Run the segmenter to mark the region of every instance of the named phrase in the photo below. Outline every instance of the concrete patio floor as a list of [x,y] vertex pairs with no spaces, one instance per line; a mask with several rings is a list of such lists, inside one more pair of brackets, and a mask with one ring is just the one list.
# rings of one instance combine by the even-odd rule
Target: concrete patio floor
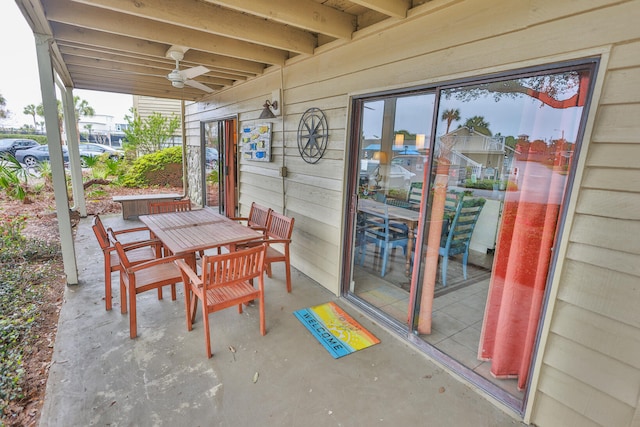
[[[523,424],[433,363],[422,354],[363,315],[358,310],[294,269],[292,294],[286,293],[282,263],[274,265],[273,279],[266,279],[267,335],[260,336],[257,306],[247,307],[241,315],[233,308],[211,315],[213,357],[207,360],[200,311],[192,332],[186,330],[182,285],[178,285],[178,299],[172,302],[167,287],[160,302],[154,290],[138,296],[138,338],[129,339],[128,316],[120,313],[117,274],[113,275],[114,286],[113,311],[105,311],[102,255],[91,228],[91,218],[83,218],[78,226],[75,243],[80,284],[66,288],[40,426],[410,426],[519,426]],[[334,360],[292,314],[296,310],[333,300],[381,340],[380,344]],[[141,225],[112,215],[102,217],[105,225],[116,229]]]

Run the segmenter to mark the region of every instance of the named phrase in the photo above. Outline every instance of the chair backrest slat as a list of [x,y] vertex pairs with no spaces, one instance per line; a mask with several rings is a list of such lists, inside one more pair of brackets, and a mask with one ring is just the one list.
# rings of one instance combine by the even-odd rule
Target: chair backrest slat
[[202,276],[203,282],[206,288],[212,288],[246,281],[260,277],[263,273],[264,268],[265,244],[254,247],[219,255],[204,256],[202,264]]
[[98,215],[94,215],[92,222],[92,228],[102,250],[104,251],[110,247],[109,237],[103,223]]
[[270,214],[269,219],[267,226],[267,236],[270,238],[279,239],[283,239],[287,240],[291,238],[295,219],[286,216],[278,213],[273,210]]
[[154,214],[174,212],[191,211],[192,208],[190,199],[182,199],[184,200],[179,200],[156,202],[149,202],[148,206],[149,214]]
[[253,227],[266,228],[271,209],[252,202],[247,222],[249,227]]

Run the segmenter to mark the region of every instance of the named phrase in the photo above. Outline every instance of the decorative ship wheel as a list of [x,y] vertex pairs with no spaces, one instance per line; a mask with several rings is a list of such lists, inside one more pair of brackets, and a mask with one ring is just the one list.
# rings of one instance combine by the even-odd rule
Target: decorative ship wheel
[[303,115],[300,121],[297,136],[297,141],[300,154],[304,161],[311,164],[317,163],[323,156],[327,146],[328,134],[328,126],[326,118],[322,110],[315,108],[309,108]]

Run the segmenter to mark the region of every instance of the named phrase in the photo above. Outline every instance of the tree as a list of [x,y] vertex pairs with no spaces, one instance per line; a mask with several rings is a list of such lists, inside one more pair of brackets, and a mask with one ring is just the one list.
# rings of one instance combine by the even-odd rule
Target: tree
[[449,99],[452,95],[460,101],[467,102],[489,94],[497,101],[503,97],[515,98],[525,95],[538,100],[544,105],[559,109],[584,106],[587,99],[589,84],[591,78],[589,70],[579,70],[577,71],[570,71],[560,74],[553,74],[480,84],[471,89],[461,91],[454,89],[444,91],[445,98]]
[[9,111],[5,109],[6,105],[6,99],[0,93],[0,119],[3,119],[8,117],[9,113]]
[[453,121],[457,121],[460,120],[460,110],[458,109],[448,109],[443,111],[441,118],[442,121],[446,121],[447,125],[445,134],[449,134],[450,127]]
[[[60,100],[57,100],[57,113],[58,123],[60,135],[63,135],[63,129],[64,131],[63,124],[63,109],[62,104]],[[44,117],[44,108],[42,103],[40,103],[36,108],[36,114],[41,117]]]
[[88,124],[84,126],[85,129],[88,133],[87,141],[90,142],[91,142],[91,134],[93,126],[94,125]]
[[36,109],[37,109],[36,105],[32,104],[28,104],[30,105],[25,106],[23,110],[23,114],[32,116],[33,121],[34,125],[34,128],[37,128],[37,124],[36,117],[37,113]]
[[463,126],[482,134],[491,137],[492,133],[489,129],[489,123],[485,121],[484,117],[480,116],[474,116],[467,119]]
[[78,96],[73,96],[76,125],[76,129],[79,140],[80,138],[79,122],[83,116],[91,116],[95,115],[95,110],[89,105],[88,101],[82,99]]
[[126,138],[125,147],[129,148],[144,154],[151,153],[162,149],[165,144],[173,135],[180,125],[180,118],[173,114],[169,117],[165,117],[159,113],[154,112],[149,117],[142,119],[135,109],[131,107],[132,116],[125,116],[128,126],[124,131]]

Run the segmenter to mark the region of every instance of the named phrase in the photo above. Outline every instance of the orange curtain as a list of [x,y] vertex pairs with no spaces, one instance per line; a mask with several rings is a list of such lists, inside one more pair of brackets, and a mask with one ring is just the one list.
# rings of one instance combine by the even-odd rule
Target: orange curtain
[[559,214],[567,176],[539,162],[522,161],[517,164],[519,172],[519,184],[511,180],[505,199],[502,222],[499,233],[494,264],[478,353],[479,360],[491,360],[491,373],[498,378],[518,378],[518,386],[521,390],[526,386],[548,274]]

